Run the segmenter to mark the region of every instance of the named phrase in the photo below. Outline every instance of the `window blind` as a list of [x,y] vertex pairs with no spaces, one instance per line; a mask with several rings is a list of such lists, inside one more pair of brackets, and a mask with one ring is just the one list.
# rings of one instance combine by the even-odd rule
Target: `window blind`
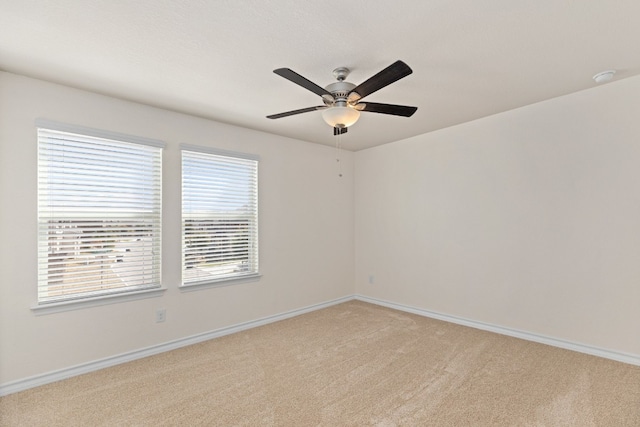
[[182,149],[182,222],[183,256],[183,285],[193,285],[214,282],[258,274],[258,159]]
[[161,146],[141,144],[38,127],[38,303],[43,304],[70,300],[91,298],[120,293],[160,287],[161,235]]

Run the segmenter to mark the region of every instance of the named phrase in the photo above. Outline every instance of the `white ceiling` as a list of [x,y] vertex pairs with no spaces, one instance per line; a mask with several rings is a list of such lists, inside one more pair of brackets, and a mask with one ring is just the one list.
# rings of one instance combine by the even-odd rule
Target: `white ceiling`
[[418,106],[418,111],[411,119],[366,112],[341,140],[345,149],[359,150],[416,135],[595,86],[591,76],[609,68],[617,69],[616,80],[640,74],[640,0],[484,0],[420,0],[391,2],[382,0],[268,1],[208,0],[0,0],[0,69],[262,131],[327,145],[336,143],[330,127],[324,123],[318,111],[271,121],[266,115],[322,104],[318,96],[272,73],[275,68],[288,67],[323,87],[333,82],[332,69],[344,65],[353,71],[347,80],[358,84],[400,58],[414,70],[413,74],[367,97],[367,101]]

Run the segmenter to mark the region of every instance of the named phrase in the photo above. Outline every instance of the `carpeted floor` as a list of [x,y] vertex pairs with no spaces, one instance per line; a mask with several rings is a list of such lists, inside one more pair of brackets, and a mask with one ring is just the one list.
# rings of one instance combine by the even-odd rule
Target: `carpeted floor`
[[640,367],[630,365],[468,328],[356,301],[352,301],[301,316],[0,398],[0,426],[197,426],[369,426],[640,426]]

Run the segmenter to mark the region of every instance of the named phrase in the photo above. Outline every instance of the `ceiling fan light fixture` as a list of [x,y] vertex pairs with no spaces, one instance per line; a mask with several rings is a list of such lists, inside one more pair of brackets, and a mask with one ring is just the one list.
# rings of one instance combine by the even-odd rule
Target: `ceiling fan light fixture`
[[322,111],[323,118],[328,125],[332,127],[337,128],[348,127],[356,123],[360,116],[360,112],[352,108],[345,106],[335,106],[326,109]]

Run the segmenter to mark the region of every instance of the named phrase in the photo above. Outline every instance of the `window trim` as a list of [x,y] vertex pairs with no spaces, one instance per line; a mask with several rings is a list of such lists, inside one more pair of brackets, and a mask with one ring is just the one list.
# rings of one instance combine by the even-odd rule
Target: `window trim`
[[246,283],[255,282],[259,281],[262,277],[262,273],[257,273],[235,277],[229,277],[227,278],[210,280],[205,282],[198,282],[186,285],[180,283],[179,289],[183,292],[188,292],[212,288],[217,288]]
[[45,128],[49,130],[79,134],[98,138],[102,138],[125,142],[152,146],[160,148],[165,148],[166,144],[164,141],[109,131],[58,122],[42,118],[37,118],[35,121],[36,130],[39,128]]
[[[159,192],[160,208],[160,231],[159,280],[157,285],[141,289],[108,293],[97,295],[65,299],[58,301],[40,301],[38,295],[38,287],[36,287],[36,302],[31,308],[32,312],[37,315],[49,314],[127,301],[156,297],[163,295],[167,288],[162,285],[162,201],[163,195],[162,186],[162,169],[160,169],[160,188]],[[107,139],[115,141],[149,146],[162,149],[166,148],[166,143],[159,140],[82,126],[54,121],[38,117],[35,121],[36,133],[40,129],[76,134],[90,137]],[[160,167],[162,167],[164,154],[160,151]],[[38,211],[36,220],[40,221],[40,216]],[[38,246],[40,245],[39,234],[38,236]]]
[[[182,169],[183,161],[182,153],[185,151],[192,152],[210,154],[220,156],[250,160],[257,162],[256,169],[256,190],[259,195],[259,168],[260,156],[254,154],[225,150],[217,148],[182,143],[180,144],[181,186],[181,191],[180,198],[181,200],[180,211],[181,260],[179,289],[183,292],[187,292],[205,289],[223,287],[238,284],[259,281],[262,276],[260,269],[259,255],[260,251],[259,246],[260,246],[259,231],[256,237],[256,245],[258,256],[258,270],[252,273],[243,275],[229,277],[217,278],[185,284],[183,275],[184,251],[184,238],[183,215],[184,211],[182,206],[183,192],[182,183],[184,178]],[[259,229],[259,197],[257,194],[256,209],[256,225]]]
[[36,315],[44,315],[81,309],[137,300],[157,297],[161,297],[167,289],[166,287],[156,288],[110,294],[100,296],[42,304],[35,305],[31,307],[31,311]]
[[212,147],[208,147],[181,143],[180,146],[180,151],[189,151],[205,153],[221,156],[241,158],[249,160],[260,161],[260,156],[258,155],[248,153],[238,152],[220,149]]

